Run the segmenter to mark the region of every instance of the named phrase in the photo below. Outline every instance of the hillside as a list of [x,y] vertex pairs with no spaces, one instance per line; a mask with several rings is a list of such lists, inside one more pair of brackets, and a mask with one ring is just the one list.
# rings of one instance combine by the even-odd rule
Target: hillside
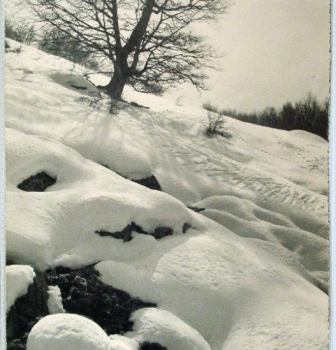
[[[50,349],[125,349],[167,349],[171,350],[206,349],[218,350],[241,349],[325,349],[328,337],[328,178],[328,143],[321,138],[299,130],[290,132],[261,127],[225,117],[225,130],[231,137],[206,137],[205,130],[208,120],[207,111],[191,105],[179,106],[164,98],[137,93],[128,88],[123,96],[127,103],[120,104],[114,114],[108,114],[107,98],[98,98],[99,92],[93,84],[103,84],[107,77],[96,74],[89,74],[90,82],[84,75],[84,68],[24,45],[9,41],[11,48],[6,54],[6,123],[7,205],[6,209],[8,276],[7,289],[10,293],[7,306],[9,325],[15,324],[13,312],[20,316],[17,302],[29,303],[23,299],[38,278],[48,285],[48,308],[39,315],[53,314],[40,319],[33,318],[25,329],[19,321],[20,331],[10,333],[9,342],[21,340],[23,348],[27,337],[29,350]],[[108,315],[93,307],[93,300],[99,291],[99,304],[106,298],[106,308],[116,297],[119,301]],[[131,311],[127,318],[121,309]],[[73,315],[81,313],[92,320]]]

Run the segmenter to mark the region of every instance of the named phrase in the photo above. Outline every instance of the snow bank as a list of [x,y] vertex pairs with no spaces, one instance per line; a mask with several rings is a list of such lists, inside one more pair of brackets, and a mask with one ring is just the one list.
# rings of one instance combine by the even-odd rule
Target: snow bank
[[11,265],[6,267],[6,311],[8,312],[11,307],[15,303],[16,299],[26,294],[28,289],[29,285],[33,283],[33,278],[34,280],[35,274],[33,268],[29,266],[25,265]]
[[47,349],[52,350],[112,350],[110,346],[110,340],[106,334],[97,324],[86,318],[78,315],[66,314],[57,314],[47,316],[40,320],[33,328],[28,337],[27,350],[43,350]]
[[134,338],[140,343],[147,341],[157,343],[170,349],[179,350],[211,350],[209,345],[199,333],[172,314],[166,311],[153,308],[137,310],[133,315],[131,320],[135,323],[134,328],[134,332],[126,334],[128,336]]
[[[95,231],[120,232],[133,221],[147,232],[152,232],[159,227],[167,227],[172,229],[174,234],[181,234],[185,222],[195,228],[200,226],[194,214],[179,201],[164,193],[150,190],[142,186],[124,179],[105,168],[83,158],[75,151],[58,143],[49,142],[33,136],[28,136],[18,131],[7,129],[7,135],[7,253],[9,258],[15,261],[25,261],[43,270],[53,265],[63,264],[74,268],[105,259],[132,260],[148,253],[156,248],[158,242],[151,236],[138,235],[128,244],[110,237],[101,237]],[[17,185],[23,180],[43,170],[58,180],[44,192],[25,192],[18,189]]]

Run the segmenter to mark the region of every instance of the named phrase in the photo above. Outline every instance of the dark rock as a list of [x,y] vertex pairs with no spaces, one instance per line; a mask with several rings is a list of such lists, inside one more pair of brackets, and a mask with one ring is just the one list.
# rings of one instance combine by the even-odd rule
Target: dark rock
[[138,180],[131,180],[134,182],[144,186],[150,189],[155,190],[162,191],[162,189],[158,181],[154,175],[149,175],[151,176]]
[[137,310],[146,307],[155,307],[155,304],[145,302],[137,298],[133,298],[127,293],[105,284],[99,279],[99,273],[92,265],[78,270],[67,271],[58,275],[57,271],[65,271],[60,267],[54,270],[50,270],[46,271],[47,280],[49,285],[56,285],[60,288],[63,301],[63,306],[68,313],[76,313],[88,317],[101,326],[107,334],[123,334],[132,330],[133,324],[129,319],[131,314]]
[[183,226],[182,232],[184,233],[188,232],[186,231],[192,227],[190,224],[186,223],[185,223]]
[[109,236],[118,239],[123,239],[124,242],[128,242],[132,239],[131,235],[133,231],[138,232],[136,233],[149,234],[143,230],[140,226],[133,222],[132,223],[126,226],[122,231],[118,232],[114,232],[112,233],[107,231],[99,230],[95,231],[95,233],[96,233],[103,237]]
[[8,341],[7,344],[7,350],[26,350],[26,344],[19,339],[14,339],[16,340]]
[[140,350],[168,350],[167,347],[165,347],[161,345],[158,343],[156,343],[144,342],[141,346]]
[[22,338],[25,333],[37,322],[37,318],[48,314],[47,299],[48,301],[48,286],[43,273],[37,272],[32,284],[28,287],[27,294],[17,299],[14,305],[10,309],[7,315],[6,329],[7,333],[7,338],[10,340]]
[[74,84],[70,84],[70,86],[79,90],[87,90],[88,88],[83,86],[79,86]]
[[151,109],[149,107],[141,105],[137,103],[132,101],[131,103],[130,101],[130,105],[137,107],[147,109]]
[[[141,234],[145,234],[154,236],[156,239],[160,239],[166,236],[174,234],[173,233],[173,229],[172,229],[168,227],[159,227],[154,230],[154,232],[150,233],[147,232],[142,229],[142,227],[133,222],[132,223],[126,226],[122,231],[118,232],[110,232],[102,230],[98,230],[94,232],[100,235],[100,236],[105,237],[109,236],[117,239],[121,239],[125,242],[129,242],[132,238],[131,236],[133,231]],[[190,224],[186,224],[185,223],[184,228],[189,228]]]
[[188,208],[198,213],[203,211],[207,209],[204,208],[201,208],[190,206]]
[[43,171],[41,172],[36,174],[21,182],[17,187],[22,190],[24,191],[31,192],[41,192],[45,191],[46,188],[55,184],[56,182],[56,178],[54,178],[47,174],[47,173]]
[[173,230],[171,228],[165,227],[159,227],[155,229],[153,233],[149,234],[155,237],[156,239],[160,239],[166,236],[171,235],[173,234]]

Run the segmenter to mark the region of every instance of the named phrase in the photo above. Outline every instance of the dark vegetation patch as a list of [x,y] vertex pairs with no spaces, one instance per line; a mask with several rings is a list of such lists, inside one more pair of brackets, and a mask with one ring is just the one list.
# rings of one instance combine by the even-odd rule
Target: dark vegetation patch
[[47,173],[43,171],[31,176],[27,179],[21,182],[17,187],[22,190],[24,191],[31,192],[42,192],[46,190],[46,188],[50,187],[56,183],[56,178],[54,178],[47,174]]
[[156,343],[144,342],[141,346],[140,350],[168,350],[167,348],[163,346],[158,343]]
[[[116,232],[112,232],[101,230],[94,231],[102,237],[112,237],[116,239],[121,239],[125,242],[128,242],[132,240],[132,232],[143,234],[150,235],[157,239],[160,239],[164,237],[169,236],[173,234],[173,229],[169,227],[157,227],[153,232],[149,233],[142,229],[142,227],[133,222],[128,225],[121,231]],[[183,233],[186,233],[188,229],[192,227],[190,224],[186,223],[183,226]]]
[[[96,109],[100,109],[102,108],[102,104],[101,99],[100,97],[96,97],[82,96],[78,98],[75,101],[85,105],[87,105],[91,107]],[[106,167],[108,166],[102,165]]]
[[130,315],[135,311],[142,308],[151,307],[157,307],[152,303],[144,302],[138,298],[134,298],[127,293],[105,284],[99,279],[99,273],[92,265],[81,269],[72,271],[67,268],[59,267],[54,270],[50,270],[46,271],[46,277],[49,285],[56,285],[60,288],[63,302],[64,309],[69,313],[73,313],[89,317],[95,322],[102,327],[107,334],[123,334],[132,330],[133,324],[130,320]]
[[28,287],[27,294],[17,299],[14,305],[10,309],[7,315],[6,322],[7,346],[7,350],[17,350],[26,349],[26,344],[28,335],[33,326],[43,317],[48,314],[48,309],[47,305],[48,295],[47,293],[48,287],[46,279],[43,273],[37,272],[32,284]]
[[239,111],[232,109],[220,109],[209,102],[203,104],[203,108],[211,112],[223,115],[237,119],[241,121],[273,128],[285,130],[304,130],[320,136],[326,140],[328,140],[329,120],[329,115],[330,103],[329,98],[322,102],[318,100],[315,96],[310,93],[308,93],[305,98],[295,103],[287,102],[280,108],[268,107],[261,111],[249,113]]

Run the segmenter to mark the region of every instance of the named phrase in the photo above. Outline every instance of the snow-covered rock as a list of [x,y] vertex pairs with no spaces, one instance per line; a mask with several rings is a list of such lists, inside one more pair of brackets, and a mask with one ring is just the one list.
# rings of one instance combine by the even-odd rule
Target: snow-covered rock
[[16,299],[26,294],[28,289],[29,285],[32,284],[35,276],[35,273],[32,267],[25,265],[11,265],[6,267],[6,307],[7,313],[11,307],[15,303]]
[[126,335],[136,340],[140,343],[149,342],[157,343],[169,349],[180,350],[211,350],[210,346],[198,332],[169,312],[153,308],[149,308],[136,311],[132,317],[132,321],[135,322],[134,329],[132,333]]
[[61,292],[58,286],[49,286],[48,291],[48,302],[47,302],[49,313],[52,314],[64,313],[65,311],[63,307],[62,301]]
[[27,350],[82,350],[114,350],[114,348],[110,347],[110,340],[106,334],[97,324],[86,318],[78,315],[66,314],[56,314],[47,316],[40,320],[33,328],[28,337]]

